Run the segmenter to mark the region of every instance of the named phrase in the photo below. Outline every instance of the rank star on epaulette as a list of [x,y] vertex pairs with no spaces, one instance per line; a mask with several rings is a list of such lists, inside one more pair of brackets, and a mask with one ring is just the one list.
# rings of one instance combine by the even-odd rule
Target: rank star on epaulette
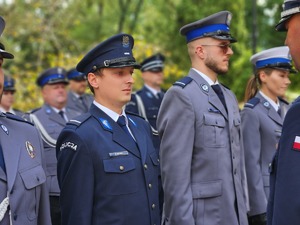
[[28,141],[25,142],[26,149],[30,157],[33,158],[35,157],[35,149],[33,145]]

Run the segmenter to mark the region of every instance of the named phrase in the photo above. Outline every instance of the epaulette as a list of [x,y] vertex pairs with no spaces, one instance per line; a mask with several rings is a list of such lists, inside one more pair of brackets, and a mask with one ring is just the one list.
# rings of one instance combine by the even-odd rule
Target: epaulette
[[253,97],[255,98],[251,98],[250,101],[249,99],[247,103],[245,103],[244,107],[253,108],[260,102],[260,99],[256,97]]
[[6,117],[6,118],[21,122],[24,122],[33,126],[33,123],[30,122],[26,120],[21,117],[8,112],[9,113],[5,113]]
[[125,112],[126,114],[135,116],[141,118],[145,120],[146,119],[142,116],[138,114],[131,112],[125,110]]
[[85,113],[75,118],[68,121],[66,125],[72,125],[78,127],[88,119],[92,116],[91,115],[88,111],[88,113]]
[[173,84],[173,85],[182,87],[183,88],[190,83],[193,79],[191,77],[185,76],[187,77],[183,77],[183,78],[179,80],[174,83]]
[[282,98],[283,97],[278,97],[279,100],[288,105],[289,103],[289,102]]
[[220,83],[222,86],[229,90],[231,89],[225,85],[221,83]]

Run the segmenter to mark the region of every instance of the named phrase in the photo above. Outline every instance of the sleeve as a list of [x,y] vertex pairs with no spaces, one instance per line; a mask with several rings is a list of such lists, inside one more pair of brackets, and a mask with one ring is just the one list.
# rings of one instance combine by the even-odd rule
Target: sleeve
[[244,149],[246,171],[248,187],[250,206],[250,210],[249,215],[251,216],[267,212],[266,211],[267,205],[267,197],[264,190],[263,178],[262,173],[261,164],[261,141],[260,124],[259,119],[255,110],[248,108],[244,108],[241,114],[242,124],[242,133]]
[[268,213],[273,213],[268,216],[268,224],[276,225],[279,224],[296,224],[300,219],[299,208],[300,210],[300,201],[298,197],[300,194],[300,181],[299,177],[300,165],[300,149],[298,146],[300,135],[300,102],[295,102],[287,113],[283,125],[282,132],[275,160],[275,165],[273,165],[273,173],[271,173],[271,185],[270,189],[272,192],[270,196],[269,203],[272,203],[268,209]]
[[191,168],[195,130],[195,117],[194,110],[189,97],[185,93],[181,87],[172,87],[165,95],[159,112],[157,124],[161,139],[160,154],[161,168],[162,182],[164,193],[164,215],[163,221],[167,224],[177,225],[188,224],[195,224],[193,217],[193,203],[191,185]]
[[[45,181],[41,186],[41,192],[39,205],[38,214],[38,224],[45,225],[51,225],[50,209],[49,194],[47,186],[47,182]],[[39,145],[39,149],[41,156],[41,160],[42,166],[46,174],[46,163],[44,154],[43,143],[39,133],[37,129],[34,126],[33,130],[34,129],[36,134],[35,134],[38,138]]]
[[65,128],[61,133],[58,139],[56,148],[58,161],[57,168],[58,181],[61,190],[60,201],[62,217],[62,224],[67,225],[92,225],[92,219],[94,184],[94,175],[92,158],[88,148],[81,138],[74,130]]

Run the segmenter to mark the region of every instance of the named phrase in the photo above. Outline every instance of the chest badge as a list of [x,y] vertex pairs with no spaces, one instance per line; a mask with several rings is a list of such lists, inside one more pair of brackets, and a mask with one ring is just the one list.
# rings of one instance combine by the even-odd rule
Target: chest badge
[[26,149],[28,153],[31,158],[34,158],[36,153],[35,154],[35,149],[33,145],[28,141],[25,142]]

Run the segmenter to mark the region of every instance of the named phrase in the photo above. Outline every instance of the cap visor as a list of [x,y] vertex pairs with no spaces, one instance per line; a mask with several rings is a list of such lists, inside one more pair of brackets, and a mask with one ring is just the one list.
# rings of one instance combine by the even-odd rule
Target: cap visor
[[14,55],[5,51],[1,49],[0,50],[0,54],[3,58],[12,59],[14,58]]

